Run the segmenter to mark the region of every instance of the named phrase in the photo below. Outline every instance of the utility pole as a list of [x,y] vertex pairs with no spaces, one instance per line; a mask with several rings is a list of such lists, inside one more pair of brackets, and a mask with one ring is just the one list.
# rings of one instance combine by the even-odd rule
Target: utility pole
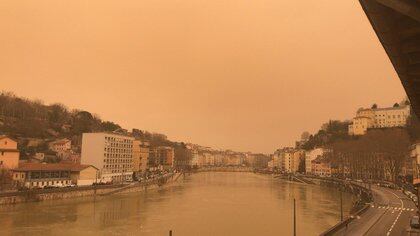
[[296,236],[296,202],[294,197],[293,200],[293,230],[294,234],[292,235]]

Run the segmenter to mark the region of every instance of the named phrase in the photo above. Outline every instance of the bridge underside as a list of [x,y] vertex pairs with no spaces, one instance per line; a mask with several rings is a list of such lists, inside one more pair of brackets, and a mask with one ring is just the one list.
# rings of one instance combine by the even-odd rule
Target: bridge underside
[[420,117],[420,0],[359,0],[370,22],[392,63],[411,102],[412,107],[417,116]]

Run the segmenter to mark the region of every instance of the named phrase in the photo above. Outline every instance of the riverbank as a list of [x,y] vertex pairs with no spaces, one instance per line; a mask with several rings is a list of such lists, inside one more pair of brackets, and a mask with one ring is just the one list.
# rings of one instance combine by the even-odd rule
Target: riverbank
[[100,185],[66,188],[42,189],[36,189],[14,192],[0,193],[0,205],[15,204],[30,202],[65,199],[96,196],[98,197],[121,193],[138,192],[160,188],[161,187],[176,182],[183,173],[176,173],[157,179],[145,182],[137,182],[125,184],[104,185]]

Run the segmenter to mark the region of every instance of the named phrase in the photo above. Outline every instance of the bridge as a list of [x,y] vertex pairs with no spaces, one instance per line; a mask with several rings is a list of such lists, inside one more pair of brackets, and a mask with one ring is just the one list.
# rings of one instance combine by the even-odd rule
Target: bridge
[[420,0],[359,0],[362,7],[394,67],[411,102],[413,110],[418,117],[420,117]]
[[255,170],[251,167],[247,167],[233,166],[209,166],[205,167],[202,167],[196,170],[199,172],[252,172]]

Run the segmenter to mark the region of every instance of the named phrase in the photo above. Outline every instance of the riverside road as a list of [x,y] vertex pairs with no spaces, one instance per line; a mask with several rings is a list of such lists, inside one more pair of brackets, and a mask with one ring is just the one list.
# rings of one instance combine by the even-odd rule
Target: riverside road
[[374,202],[366,212],[359,217],[350,222],[347,227],[336,233],[336,235],[362,235],[377,236],[391,235],[395,236],[404,235],[417,235],[416,231],[412,231],[410,228],[410,218],[416,213],[417,208],[413,201],[400,191],[372,185],[372,193],[374,198]]

